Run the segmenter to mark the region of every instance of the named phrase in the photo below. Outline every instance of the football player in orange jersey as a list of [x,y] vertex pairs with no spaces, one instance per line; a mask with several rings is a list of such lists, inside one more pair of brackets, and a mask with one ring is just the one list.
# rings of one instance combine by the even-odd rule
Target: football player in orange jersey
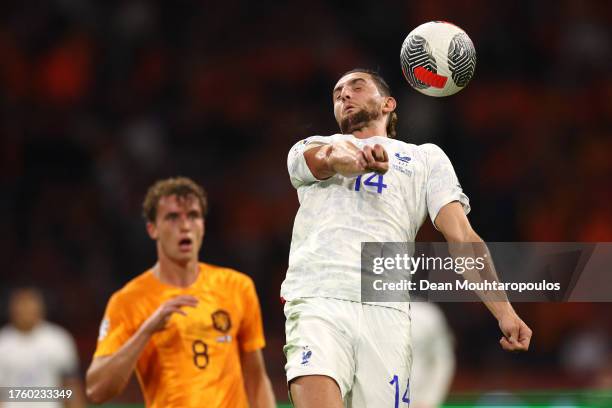
[[261,351],[265,344],[259,304],[252,280],[240,272],[199,262],[198,256],[205,230],[204,218],[207,208],[206,192],[198,185],[188,178],[172,178],[156,182],[148,191],[143,206],[149,236],[156,241],[158,261],[151,269],[133,279],[111,297],[102,322],[96,352],[86,375],[87,395],[93,403],[101,403],[121,393],[135,369],[147,407],[232,407],[275,408],[275,401]]

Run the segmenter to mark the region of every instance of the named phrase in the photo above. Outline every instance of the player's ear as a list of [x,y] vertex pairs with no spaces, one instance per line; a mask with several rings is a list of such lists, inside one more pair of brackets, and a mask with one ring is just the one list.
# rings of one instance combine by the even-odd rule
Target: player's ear
[[389,97],[385,97],[385,101],[382,107],[383,114],[384,113],[390,113],[394,111],[396,109],[397,105],[396,99],[390,96]]
[[158,234],[157,229],[155,224],[149,221],[148,223],[147,221],[146,228],[148,233],[151,239],[156,240],[158,239]]

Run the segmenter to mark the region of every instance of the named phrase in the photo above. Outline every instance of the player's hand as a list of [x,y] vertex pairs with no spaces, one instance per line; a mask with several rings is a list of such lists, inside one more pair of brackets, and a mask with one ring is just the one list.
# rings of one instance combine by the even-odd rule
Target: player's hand
[[363,152],[367,163],[366,167],[368,171],[373,171],[380,174],[385,174],[388,170],[388,156],[386,150],[379,144],[375,144],[374,146],[370,146],[366,145],[363,149]]
[[378,144],[372,147],[367,146],[362,150],[349,141],[342,141],[331,144],[331,151],[329,155],[329,163],[332,169],[337,173],[346,177],[350,177],[366,173],[370,171],[375,171],[384,174],[388,169],[388,157],[383,147]]
[[512,314],[499,319],[499,326],[503,334],[502,338],[500,339],[500,343],[503,349],[507,351],[528,351],[529,346],[532,335],[532,331],[516,314]]
[[150,334],[152,334],[165,328],[169,320],[174,313],[180,314],[186,316],[186,312],[180,308],[183,307],[196,307],[198,302],[196,297],[188,295],[179,295],[167,301],[158,307],[154,313],[143,323],[142,330]]

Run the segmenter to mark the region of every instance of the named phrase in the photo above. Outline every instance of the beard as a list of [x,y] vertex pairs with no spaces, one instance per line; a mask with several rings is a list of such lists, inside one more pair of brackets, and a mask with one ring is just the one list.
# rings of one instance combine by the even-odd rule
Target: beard
[[372,101],[367,103],[365,107],[345,116],[339,123],[342,134],[349,134],[362,129],[367,126],[373,121],[379,119],[382,115],[378,109],[374,101]]

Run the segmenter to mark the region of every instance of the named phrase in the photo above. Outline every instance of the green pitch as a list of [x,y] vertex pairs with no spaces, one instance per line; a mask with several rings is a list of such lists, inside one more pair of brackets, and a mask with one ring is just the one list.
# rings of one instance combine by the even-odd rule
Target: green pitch
[[[476,408],[480,407],[521,408],[593,408],[612,407],[612,391],[606,390],[588,390],[572,391],[549,390],[543,391],[516,392],[503,394],[489,393],[453,393],[443,408]],[[142,404],[106,404],[101,407],[110,408],[143,408]],[[289,403],[280,403],[277,408],[293,408]]]

